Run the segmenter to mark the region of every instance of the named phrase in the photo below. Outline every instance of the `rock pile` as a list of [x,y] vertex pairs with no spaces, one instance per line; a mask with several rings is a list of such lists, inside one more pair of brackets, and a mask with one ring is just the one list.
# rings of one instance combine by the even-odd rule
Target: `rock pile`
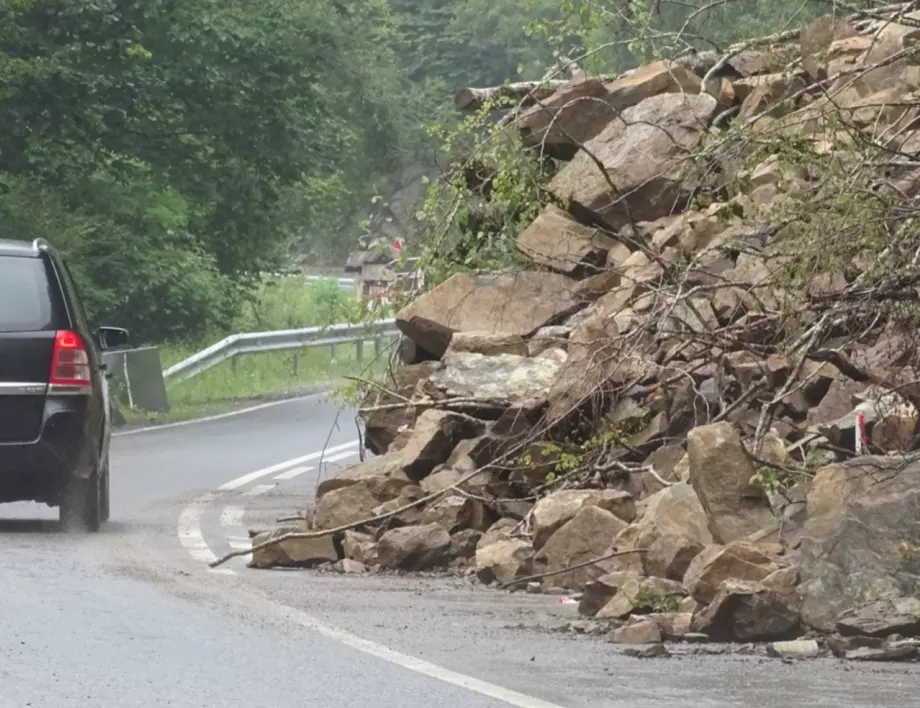
[[[814,631],[833,636],[820,646],[854,659],[915,657],[920,633],[920,461],[917,457],[917,358],[909,317],[920,283],[913,204],[920,193],[920,163],[909,156],[920,148],[920,15],[890,5],[871,15],[823,19],[767,44],[753,42],[719,56],[655,62],[610,81],[581,76],[542,98],[524,98],[511,124],[525,144],[565,162],[545,186],[547,206],[517,239],[534,266],[525,272],[459,273],[405,306],[396,320],[410,343],[404,363],[362,406],[367,446],[376,456],[322,483],[302,523],[254,537],[254,566],[339,563],[347,570],[465,568],[485,583],[533,591],[578,593],[580,613],[606,623],[614,643],[655,643],[669,639],[783,643]],[[775,645],[776,655],[815,655],[814,643]],[[872,213],[849,212],[838,202],[845,198]],[[287,531],[299,532],[281,543],[263,544]]]

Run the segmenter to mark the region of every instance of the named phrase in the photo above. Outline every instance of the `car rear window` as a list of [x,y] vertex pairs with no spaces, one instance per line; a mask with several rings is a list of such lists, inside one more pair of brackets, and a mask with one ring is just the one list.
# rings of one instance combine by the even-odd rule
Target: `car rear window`
[[63,309],[59,292],[53,287],[50,268],[43,258],[4,256],[0,256],[0,332],[27,332],[52,330],[64,327]]

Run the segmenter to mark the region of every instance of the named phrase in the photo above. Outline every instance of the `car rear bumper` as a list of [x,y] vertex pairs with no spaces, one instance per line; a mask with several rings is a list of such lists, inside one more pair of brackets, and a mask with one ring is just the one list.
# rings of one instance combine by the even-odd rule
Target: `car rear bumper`
[[84,458],[81,442],[87,438],[84,431],[87,423],[87,397],[65,395],[61,396],[49,396],[46,400],[40,433],[37,439],[27,442],[0,443],[0,487],[3,478],[12,475],[28,475],[50,481],[56,478],[66,478]]

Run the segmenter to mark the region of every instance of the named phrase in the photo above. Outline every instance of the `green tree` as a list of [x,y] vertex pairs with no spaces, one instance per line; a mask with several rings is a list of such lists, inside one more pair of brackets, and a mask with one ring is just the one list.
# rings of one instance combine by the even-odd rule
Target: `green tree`
[[280,218],[282,198],[291,191],[329,184],[339,200],[356,174],[372,172],[391,161],[387,149],[397,130],[366,66],[388,66],[387,58],[374,62],[371,49],[355,41],[388,8],[375,0],[326,5],[307,0],[248,2],[240,0],[7,0],[0,11],[0,236],[21,238],[50,237],[71,255],[93,313],[123,322],[149,336],[184,334],[227,320],[250,278],[285,257],[294,229]]

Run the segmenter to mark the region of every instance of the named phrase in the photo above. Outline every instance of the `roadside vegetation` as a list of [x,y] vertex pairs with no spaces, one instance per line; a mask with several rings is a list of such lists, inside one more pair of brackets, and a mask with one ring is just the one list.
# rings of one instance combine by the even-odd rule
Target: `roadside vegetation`
[[[364,342],[362,359],[357,359],[357,347],[352,344],[288,351],[248,354],[223,363],[189,380],[167,384],[170,411],[162,413],[126,409],[122,411],[129,421],[169,422],[217,413],[281,395],[314,390],[317,384],[353,377],[372,376],[381,369],[387,355],[386,342],[381,342],[380,356],[375,356],[374,341]],[[254,298],[247,301],[227,329],[212,331],[195,339],[160,344],[160,358],[164,370],[233,333],[328,326],[343,323],[357,323],[366,320],[366,312],[352,292],[344,291],[335,280],[309,281],[296,277],[272,277],[261,283]]]

